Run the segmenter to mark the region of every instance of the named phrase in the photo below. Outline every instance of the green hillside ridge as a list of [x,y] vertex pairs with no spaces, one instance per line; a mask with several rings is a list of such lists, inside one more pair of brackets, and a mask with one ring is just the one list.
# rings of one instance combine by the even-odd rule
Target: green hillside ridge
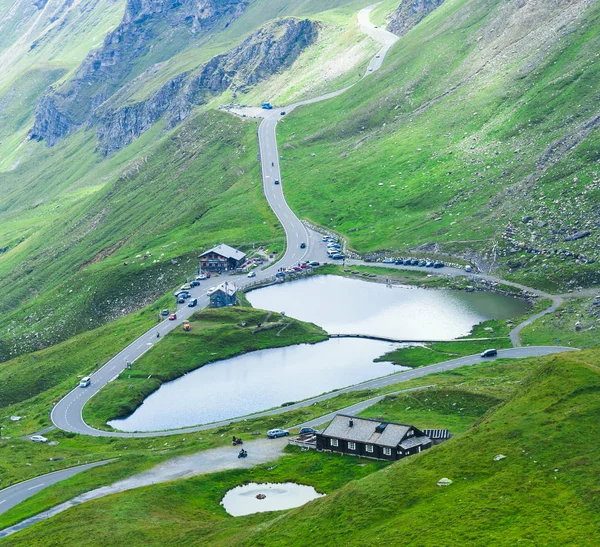
[[[379,72],[333,100],[300,108],[280,124],[279,137],[287,199],[299,215],[347,236],[351,247],[362,252],[390,250],[400,253],[427,244],[446,252],[470,257],[484,269],[493,265],[503,275],[551,289],[589,285],[598,281],[599,235],[594,211],[600,197],[597,94],[600,9],[597,3],[583,1],[533,4],[526,10],[519,10],[516,4],[486,0],[453,0],[445,2],[397,43]],[[590,234],[570,242],[566,239],[581,232]]]
[[[319,545],[393,543],[400,537],[408,544],[447,545],[458,541],[464,545],[512,545],[517,542],[550,545],[593,545],[599,529],[597,494],[593,487],[598,458],[597,423],[600,361],[593,352],[580,352],[529,361],[528,377],[512,384],[508,399],[495,407],[493,399],[480,395],[473,397],[464,392],[435,391],[385,400],[369,412],[392,418],[415,418],[430,409],[440,417],[439,424],[459,424],[461,413],[479,415],[492,406],[472,428],[441,445],[344,485],[322,482],[345,477],[342,468],[363,463],[355,458],[310,452],[297,461],[293,449],[283,462],[264,465],[257,469],[204,476],[135,490],[84,504],[11,537],[10,545],[42,545],[49,535],[64,544],[93,545],[118,545],[126,541],[134,545],[158,545],[171,540],[181,544],[209,541],[211,545],[308,545],[316,542],[309,530],[319,530]],[[218,503],[229,488],[245,482],[295,480],[324,490],[328,496],[284,513],[266,513],[235,518],[227,516]],[[449,477],[454,483],[445,489],[435,485],[440,478]],[[327,471],[333,457],[342,467]],[[505,459],[493,461],[497,454],[506,455]],[[482,385],[475,375],[472,386]],[[510,384],[501,381],[499,387],[506,389]]]

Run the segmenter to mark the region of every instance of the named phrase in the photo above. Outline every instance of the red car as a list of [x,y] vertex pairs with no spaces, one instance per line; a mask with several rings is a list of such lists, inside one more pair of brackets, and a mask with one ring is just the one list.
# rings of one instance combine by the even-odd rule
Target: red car
[[176,313],[174,313],[169,316],[169,320],[171,320],[172,321],[177,319],[177,317]]

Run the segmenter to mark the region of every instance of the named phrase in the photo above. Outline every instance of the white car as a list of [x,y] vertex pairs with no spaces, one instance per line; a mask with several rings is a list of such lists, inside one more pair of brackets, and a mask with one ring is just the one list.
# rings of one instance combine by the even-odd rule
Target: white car
[[213,294],[217,289],[219,287],[212,287],[210,288],[209,288],[206,294],[209,296]]
[[44,443],[48,442],[48,440],[47,438],[40,435],[34,435],[30,437],[31,440],[35,442],[39,442]]
[[256,272],[254,271],[250,271],[247,275],[248,278],[251,278],[256,277]]

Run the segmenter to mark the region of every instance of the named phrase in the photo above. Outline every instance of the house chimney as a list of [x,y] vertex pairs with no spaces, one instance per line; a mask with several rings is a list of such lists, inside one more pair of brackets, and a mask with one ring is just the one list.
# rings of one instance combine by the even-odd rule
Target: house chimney
[[354,424],[353,419],[350,419],[349,422],[349,427],[353,427]]

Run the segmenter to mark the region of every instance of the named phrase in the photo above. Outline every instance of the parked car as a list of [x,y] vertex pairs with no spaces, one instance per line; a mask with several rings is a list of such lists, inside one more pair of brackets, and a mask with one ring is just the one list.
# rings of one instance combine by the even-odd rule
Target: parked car
[[194,307],[196,306],[198,302],[196,298],[193,299],[189,301],[191,302],[188,303],[188,307]]
[[311,265],[309,264],[301,264],[300,267],[302,269],[310,269],[311,267]]
[[300,244],[300,248],[304,249],[305,247],[306,249],[306,244],[307,243],[303,242]]
[[247,275],[248,278],[251,278],[256,277],[256,272],[254,271],[250,271]]
[[196,277],[196,280],[204,280],[208,278],[209,276],[208,274],[202,273]]
[[39,435],[34,435],[30,437],[31,440],[35,442],[39,442],[44,443],[48,442],[48,440],[46,437]]
[[208,289],[207,294],[209,296],[213,294],[217,289],[217,287],[212,287]]
[[333,259],[336,260],[341,260],[345,258],[345,255],[341,253],[337,253],[330,257]]
[[194,287],[200,286],[200,282],[197,280],[193,280],[195,281],[190,282],[190,286],[193,288]]
[[396,261],[392,258],[385,258],[382,262],[382,263],[387,264],[394,264],[395,262]]
[[419,260],[417,259],[412,259],[411,261],[411,265],[416,266],[419,264]]
[[278,271],[275,275],[276,278],[281,278],[285,277],[285,273],[280,271],[279,273]]
[[181,295],[177,298],[177,302],[180,304],[186,303],[185,302],[185,298]]
[[444,267],[444,263],[440,261],[436,261],[433,266],[435,269]]
[[404,260],[402,259],[397,259],[395,262],[396,265],[402,265],[404,264]]
[[424,267],[426,266],[426,262],[425,260],[421,260],[418,262],[418,266],[420,267]]
[[280,114],[282,116],[286,115],[286,111],[281,111]]
[[176,313],[174,313],[170,315],[168,319],[172,321],[176,320],[177,318],[177,317]]
[[468,273],[472,272],[472,267],[469,265],[468,264],[465,268],[465,271]]
[[164,309],[161,311],[161,315],[163,316],[167,316],[169,315],[169,311],[168,309]]
[[426,261],[426,262],[425,266],[429,268],[429,267],[433,267],[434,266],[434,262],[430,260]]
[[186,283],[180,287],[180,290],[185,291],[189,290],[191,289],[191,285],[188,283]]
[[497,356],[498,353],[496,349],[488,349],[481,353],[481,357],[483,358]]
[[276,438],[285,436],[289,436],[289,431],[282,429],[273,429],[268,431],[267,432],[267,437],[270,438]]
[[320,265],[321,264],[317,261],[311,261],[310,264],[312,267],[316,267]]
[[318,433],[319,431],[311,427],[304,427],[300,429],[299,435],[313,435]]

